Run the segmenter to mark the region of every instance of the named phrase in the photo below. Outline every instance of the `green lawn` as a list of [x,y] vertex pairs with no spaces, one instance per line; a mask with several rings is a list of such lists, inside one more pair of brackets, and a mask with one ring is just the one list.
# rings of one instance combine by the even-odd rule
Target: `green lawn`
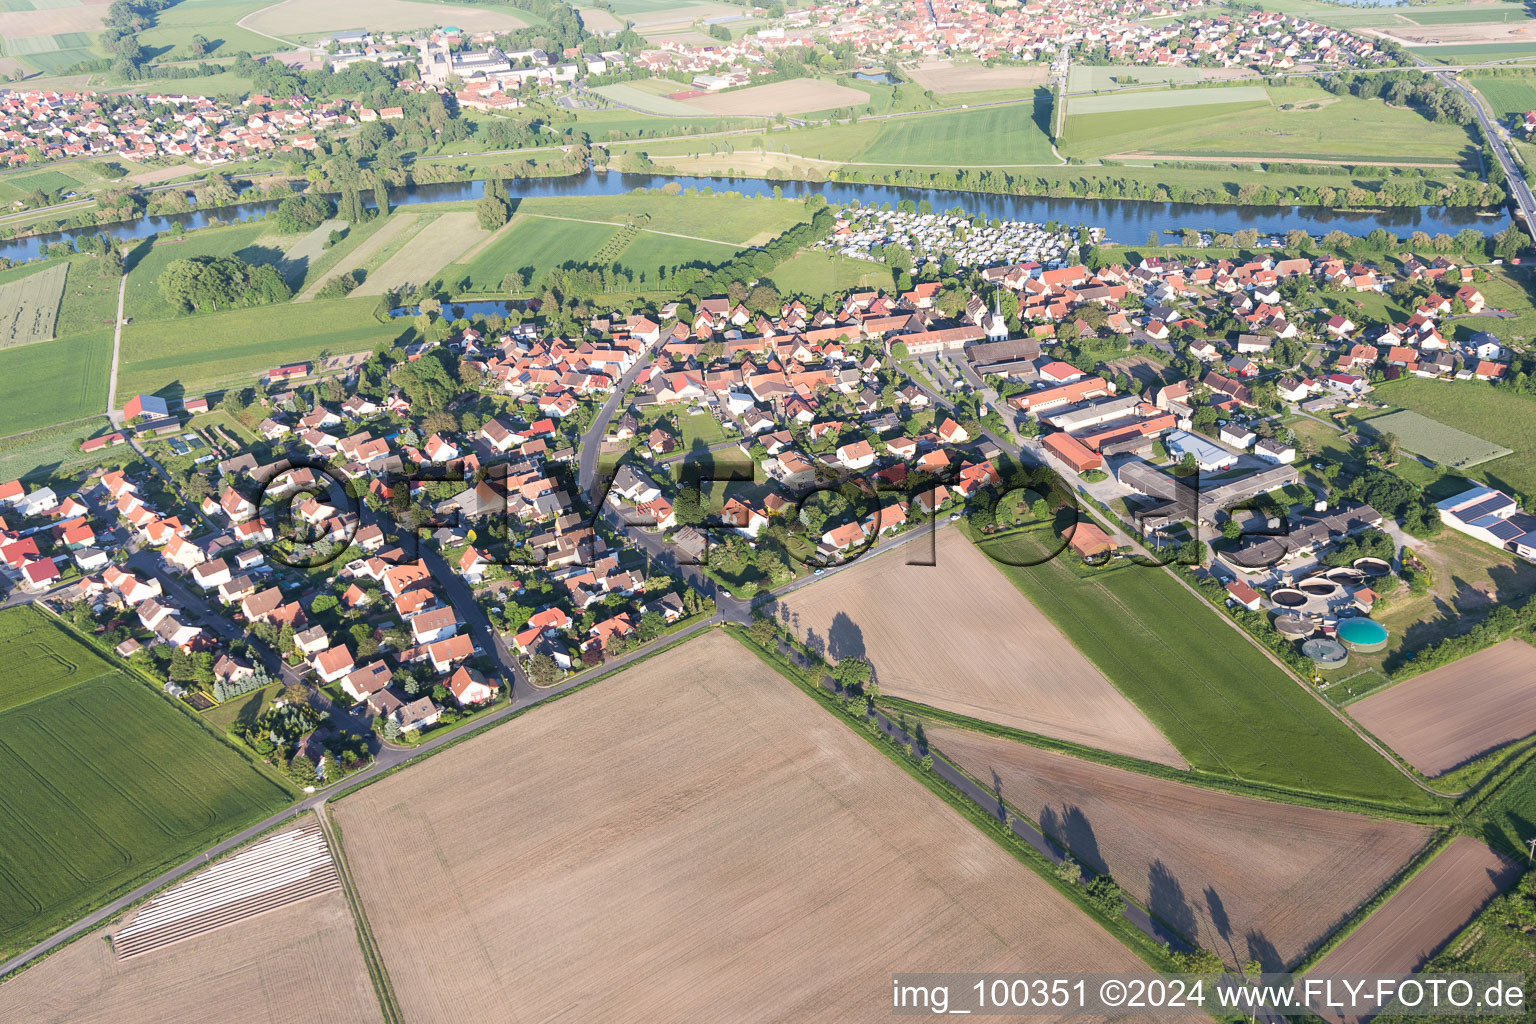
[[1526,495],[1536,495],[1536,399],[1496,386],[1473,381],[1440,381],[1417,378],[1409,378],[1382,384],[1372,397],[1379,402],[1414,411],[1446,425],[1511,449],[1514,453],[1459,471],[1465,476]]
[[284,691],[285,685],[281,680],[275,680],[267,686],[233,698],[202,713],[203,720],[221,732],[237,722],[252,723],[264,713]]
[[159,276],[172,261],[196,256],[237,256],[253,264],[281,265],[285,259],[283,249],[273,246],[252,244],[269,231],[261,221],[192,231],[179,239],[166,239],[149,246],[141,245],[130,252],[127,293],[125,297],[125,315],[136,321],[169,318],[177,315],[175,309],[164,299],[159,287]]
[[1482,7],[1408,8],[1396,12],[1416,24],[1427,25],[1501,23],[1527,21],[1531,19],[1522,5],[1505,3]]
[[1528,762],[1499,788],[1498,793],[1481,808],[1472,823],[1478,835],[1491,845],[1517,857],[1528,856],[1527,842],[1536,834],[1536,759]]
[[885,123],[868,147],[859,153],[850,163],[888,163],[906,166],[963,164],[970,165],[1056,163],[1050,148],[1050,123],[1052,100],[1050,89],[1035,89],[1035,104],[1018,104],[927,116],[905,117]]
[[[523,271],[526,281],[536,282],[545,271],[568,261],[585,262],[619,231],[618,227],[608,224],[591,224],[519,215],[517,223],[498,236],[463,268],[469,274],[472,289],[480,291],[499,290],[504,277],[511,271]],[[460,276],[460,265],[452,265],[443,272],[450,281]]]
[[371,314],[377,301],[367,298],[349,298],[235,310],[140,324],[136,322],[124,328],[118,392],[124,395],[158,392],[195,394],[226,383],[253,383],[260,371],[286,363],[317,359],[322,350],[335,354],[370,350],[399,336],[405,324],[380,324]]
[[[1415,111],[1388,107],[1383,100],[1333,96],[1315,84],[1272,86],[1262,91],[1250,86],[1219,86],[1093,97],[1070,101],[1062,148],[1073,155],[1092,156],[1139,152],[1170,156],[1189,155],[1285,159],[1362,160],[1451,163],[1463,160],[1471,150],[1468,129],[1447,123],[1432,123]],[[1092,112],[1095,105],[1159,96],[1186,98],[1208,97],[1212,105]],[[1256,97],[1266,91],[1268,102]]]
[[55,335],[61,338],[111,327],[116,316],[120,277],[102,277],[98,262],[93,256],[71,258],[55,327]]
[[791,258],[774,269],[770,276],[781,293],[796,293],[817,298],[827,295],[865,287],[889,287],[891,280],[890,270],[882,264],[821,252],[805,252]]
[[656,269],[661,266],[675,267],[693,264],[718,265],[731,259],[741,248],[736,244],[677,238],[649,231],[640,231],[620,252],[616,260],[623,266],[646,273],[645,287],[654,287],[657,280]]
[[195,60],[196,56],[189,49],[192,37],[199,34],[206,38],[211,46],[206,55],[224,57],[243,51],[259,54],[284,48],[274,40],[239,27],[236,23],[247,15],[271,4],[262,0],[181,0],[177,4],[160,11],[154,17],[154,26],[138,34],[138,42],[160,60]]
[[1471,74],[1467,76],[1470,82],[1485,98],[1494,111],[1499,120],[1504,121],[1511,115],[1536,109],[1536,69],[1515,75]]
[[[1084,578],[1072,571],[1061,557],[1026,568],[999,563],[999,569],[1163,732],[1196,771],[1304,792],[1422,807],[1426,799],[1394,766],[1369,748],[1240,633],[1225,626],[1209,606],[1162,569],[1127,565]],[[1042,536],[1024,532],[985,542],[980,546],[996,560],[1039,560],[1051,550]]]
[[285,805],[291,795],[140,680],[106,664],[92,651],[55,626],[7,617],[0,640],[8,664],[78,665],[73,684],[0,713],[0,774],[7,782],[0,796],[0,828],[7,840],[0,844],[0,955],[9,955],[41,939],[119,893]]
[[68,338],[29,345],[5,351],[4,373],[0,375],[0,436],[63,422],[100,412],[105,408],[111,353],[111,330],[105,329]]

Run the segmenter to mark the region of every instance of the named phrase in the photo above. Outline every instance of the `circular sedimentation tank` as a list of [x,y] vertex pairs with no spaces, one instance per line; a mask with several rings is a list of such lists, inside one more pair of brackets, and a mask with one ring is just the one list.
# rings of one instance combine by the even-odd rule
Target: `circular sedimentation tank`
[[1341,620],[1337,627],[1338,638],[1348,649],[1362,653],[1372,653],[1384,649],[1388,640],[1388,633],[1385,627],[1371,619],[1362,617]]
[[1352,563],[1352,567],[1360,572],[1365,576],[1373,578],[1385,576],[1391,573],[1391,567],[1389,563],[1381,559],[1367,556],[1357,559]]
[[1308,595],[1324,597],[1333,595],[1339,591],[1339,585],[1323,577],[1313,577],[1298,584],[1298,589]]
[[1292,588],[1279,588],[1271,592],[1270,598],[1277,604],[1286,607],[1299,607],[1306,604],[1308,600],[1308,595],[1299,590]]
[[1283,615],[1276,618],[1274,622],[1276,630],[1284,636],[1292,638],[1298,638],[1310,635],[1315,630],[1313,624],[1307,620],[1293,615]]
[[1348,652],[1344,646],[1337,642],[1323,638],[1315,638],[1305,642],[1302,646],[1303,653],[1321,667],[1328,668],[1338,667],[1348,660]]
[[1325,578],[1336,583],[1345,584],[1359,584],[1365,580],[1366,574],[1358,569],[1347,567],[1336,567],[1323,574]]

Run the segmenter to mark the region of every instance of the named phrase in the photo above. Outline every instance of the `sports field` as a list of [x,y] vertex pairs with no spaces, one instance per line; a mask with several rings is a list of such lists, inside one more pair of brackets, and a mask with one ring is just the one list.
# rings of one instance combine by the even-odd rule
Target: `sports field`
[[[1312,793],[1420,806],[1428,799],[1385,758],[1377,754],[1217,613],[1164,570],[1130,564],[1083,578],[1074,573],[1062,558],[1027,567],[999,564],[999,568],[1168,738],[1195,770]],[[1057,546],[1044,532],[1030,531],[983,542],[982,549],[1011,562],[1045,559]]]
[[59,262],[39,271],[0,285],[0,349],[48,340],[54,337],[56,320],[69,266],[68,262]]
[[1445,425],[1415,411],[1403,410],[1369,418],[1364,421],[1369,431],[1379,437],[1390,434],[1396,436],[1403,450],[1423,456],[1451,469],[1467,469],[1512,454],[1512,450],[1463,431]]
[[[572,1015],[589,1020],[846,1021],[889,1013],[891,963],[907,963],[914,970],[993,970],[1024,963],[1039,972],[1145,970],[1142,963],[1060,894],[807,696],[719,631],[709,631],[564,701],[545,706],[330,805],[355,882],[406,1020],[427,1024],[490,1019],[549,1020]],[[399,886],[406,879],[432,900],[402,900]]]
[[111,349],[110,328],[63,339],[25,346],[4,352],[4,373],[0,373],[0,436],[63,422],[100,412],[105,408]]
[[157,323],[131,324],[123,329],[118,391],[123,394],[152,393],[178,386],[193,394],[222,383],[250,382],[265,369],[288,362],[317,358],[322,349],[334,355],[369,350],[400,335],[405,324],[381,324],[371,315],[375,300],[364,297],[336,299],[227,311]]
[[1148,776],[968,730],[930,724],[926,732],[929,742],[946,758],[992,789],[1012,808],[1029,819],[1091,869],[1107,872],[1169,925],[1237,967],[1253,957],[1273,971],[1294,963],[1321,942],[1331,927],[1368,899],[1429,840],[1429,828],[1337,811],[1278,804]]
[[46,935],[116,893],[285,804],[289,794],[141,681],[115,668],[32,609],[13,609],[0,615],[0,658],[35,668],[36,678],[6,687],[6,709],[0,715],[0,774],[7,782],[0,796],[0,831],[8,837],[0,846],[0,951],[9,954]]
[[1536,494],[1536,400],[1508,389],[1473,381],[1438,381],[1419,378],[1406,378],[1381,385],[1373,396],[1377,401],[1421,414],[1438,423],[1511,450],[1513,454],[1476,465],[1465,474],[1474,479],[1508,487],[1525,494]]

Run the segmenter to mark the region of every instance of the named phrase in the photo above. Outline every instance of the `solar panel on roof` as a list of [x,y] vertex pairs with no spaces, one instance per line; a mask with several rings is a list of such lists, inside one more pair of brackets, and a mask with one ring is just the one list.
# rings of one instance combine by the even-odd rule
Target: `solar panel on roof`
[[1494,494],[1470,507],[1456,512],[1456,516],[1465,522],[1470,522],[1493,514],[1500,509],[1506,508],[1513,504],[1512,499],[1502,494]]
[[1500,519],[1486,529],[1500,540],[1507,543],[1523,535],[1525,531],[1506,519]]

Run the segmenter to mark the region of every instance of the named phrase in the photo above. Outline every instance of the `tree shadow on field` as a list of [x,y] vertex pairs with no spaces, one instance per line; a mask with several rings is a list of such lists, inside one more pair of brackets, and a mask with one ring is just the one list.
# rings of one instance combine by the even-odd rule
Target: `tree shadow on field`
[[1203,893],[1210,921],[1217,936],[1226,947],[1226,951],[1231,954],[1231,958],[1223,957],[1230,963],[1241,965],[1244,961],[1239,955],[1232,941],[1230,920],[1220,896],[1213,887],[1207,886]]
[[1276,948],[1261,931],[1250,929],[1245,936],[1245,941],[1248,951],[1248,958],[1259,963],[1263,972],[1268,973],[1284,972],[1287,964]]
[[1198,944],[1198,925],[1194,912],[1184,894],[1181,884],[1168,867],[1159,859],[1154,859],[1149,869],[1149,887],[1148,906],[1151,914],[1192,944]]
[[1080,806],[1065,805],[1060,812],[1049,806],[1042,809],[1039,816],[1040,830],[1058,844],[1069,851],[1077,862],[1095,873],[1110,873],[1110,868],[1100,848],[1094,829]]

